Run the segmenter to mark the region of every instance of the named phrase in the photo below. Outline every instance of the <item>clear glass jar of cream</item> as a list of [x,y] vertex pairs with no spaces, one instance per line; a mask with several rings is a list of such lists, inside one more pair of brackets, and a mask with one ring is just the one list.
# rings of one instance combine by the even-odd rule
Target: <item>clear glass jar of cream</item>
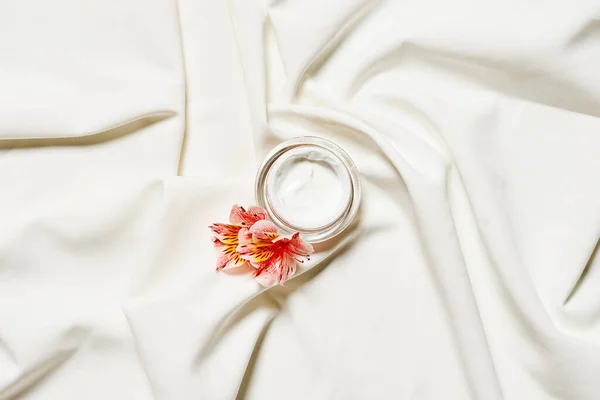
[[360,203],[361,191],[357,168],[346,152],[334,143],[318,137],[305,136],[296,138],[283,142],[270,152],[260,167],[256,178],[255,193],[258,204],[267,211],[271,220],[282,230],[288,232],[300,232],[304,240],[313,243],[323,242],[339,234],[352,222],[358,211]]

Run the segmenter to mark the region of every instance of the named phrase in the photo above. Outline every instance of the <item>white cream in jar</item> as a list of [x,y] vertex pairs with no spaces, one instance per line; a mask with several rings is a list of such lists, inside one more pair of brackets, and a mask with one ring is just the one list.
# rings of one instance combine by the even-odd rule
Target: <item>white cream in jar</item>
[[360,200],[360,187],[356,168],[348,155],[336,145],[323,139],[312,137],[299,137],[283,143],[272,151],[261,167],[257,176],[256,195],[258,203],[266,209],[274,223],[286,232],[299,231],[308,242],[317,242],[326,240],[338,234],[349,224],[356,214]]

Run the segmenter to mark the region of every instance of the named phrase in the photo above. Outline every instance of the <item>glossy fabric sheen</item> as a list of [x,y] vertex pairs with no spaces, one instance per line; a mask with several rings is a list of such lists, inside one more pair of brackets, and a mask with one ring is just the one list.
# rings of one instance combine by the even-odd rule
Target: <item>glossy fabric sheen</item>
[[[600,400],[600,169],[600,1],[352,0],[3,0],[0,11],[0,399],[63,400],[235,400],[463,400]],[[317,253],[286,286],[265,290],[247,275],[215,273],[208,224],[225,220],[232,203],[252,205],[254,174],[263,157],[276,143],[300,135],[318,135],[341,145],[357,163],[363,187],[363,203],[357,224],[334,241],[316,247]]]

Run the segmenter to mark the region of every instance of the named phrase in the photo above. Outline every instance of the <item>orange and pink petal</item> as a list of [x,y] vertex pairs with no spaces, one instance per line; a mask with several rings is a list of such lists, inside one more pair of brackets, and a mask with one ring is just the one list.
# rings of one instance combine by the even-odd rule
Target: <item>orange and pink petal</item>
[[216,270],[219,271],[219,270],[242,266],[242,265],[246,264],[246,260],[242,259],[236,251],[237,244],[226,244],[222,242],[217,239],[214,239],[213,243],[216,249],[217,257]]
[[306,242],[301,238],[299,233],[294,233],[291,238],[285,238],[279,239],[287,242],[287,251],[291,253],[295,254],[301,257],[307,257],[314,252],[313,246]]
[[252,240],[255,242],[268,241],[272,241],[279,237],[278,229],[273,223],[267,220],[262,220],[255,223],[249,230],[249,232],[252,236]]
[[254,243],[244,244],[238,246],[236,250],[237,254],[243,259],[249,261],[252,266],[256,267],[262,263],[267,262],[275,254],[274,249],[271,243],[265,243],[258,245]]
[[239,232],[242,228],[239,226],[235,225],[218,223],[214,223],[209,227],[215,235],[215,237],[225,244],[238,244],[238,236]]
[[296,273],[296,260],[288,254],[280,253],[266,262],[261,264],[259,268],[257,268],[254,275],[257,282],[263,286],[268,287],[278,284],[283,285]]
[[250,244],[252,243],[252,235],[247,228],[241,228],[238,234],[238,241],[239,245]]
[[243,226],[249,228],[257,222],[262,220],[266,220],[268,216],[265,210],[260,207],[254,206],[250,207],[247,211],[242,207],[238,205],[234,205],[231,210],[229,218],[231,224]]

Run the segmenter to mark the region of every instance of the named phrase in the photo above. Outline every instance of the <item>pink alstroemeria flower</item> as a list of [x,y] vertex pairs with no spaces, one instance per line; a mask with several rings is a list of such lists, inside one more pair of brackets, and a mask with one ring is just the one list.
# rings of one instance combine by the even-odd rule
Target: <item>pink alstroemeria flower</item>
[[241,266],[245,264],[246,260],[240,257],[236,250],[239,244],[238,237],[242,229],[246,230],[251,227],[257,222],[267,218],[267,214],[265,210],[257,206],[250,207],[247,211],[242,207],[238,205],[234,205],[231,210],[229,218],[230,224],[214,223],[209,228],[214,232],[213,243],[217,251],[217,257],[216,270],[226,269]]
[[288,278],[295,274],[297,261],[303,263],[314,251],[311,245],[301,239],[298,232],[289,237],[280,236],[275,225],[269,221],[265,220],[256,222],[249,230],[241,230],[239,236],[240,244],[237,248],[238,256],[248,261],[255,269],[254,276],[261,285],[268,287],[277,284],[284,285]]

